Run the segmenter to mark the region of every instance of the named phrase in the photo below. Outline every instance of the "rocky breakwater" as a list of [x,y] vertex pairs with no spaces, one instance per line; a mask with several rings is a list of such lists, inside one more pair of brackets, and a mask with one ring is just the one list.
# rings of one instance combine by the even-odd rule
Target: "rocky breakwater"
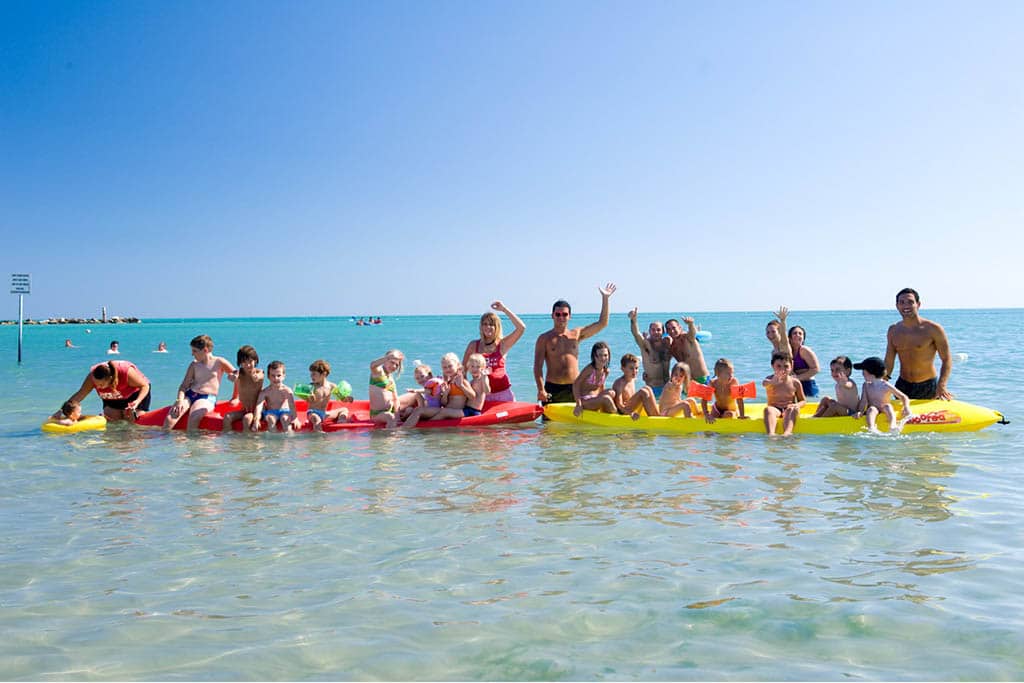
[[[50,318],[38,320],[30,319],[26,319],[22,322],[27,325],[54,325],[77,324],[102,325],[105,324],[127,324],[142,323],[141,319],[134,317],[130,317],[112,316],[104,320],[97,318]],[[4,320],[6,321],[0,321],[0,325],[6,325],[17,324],[17,321]]]

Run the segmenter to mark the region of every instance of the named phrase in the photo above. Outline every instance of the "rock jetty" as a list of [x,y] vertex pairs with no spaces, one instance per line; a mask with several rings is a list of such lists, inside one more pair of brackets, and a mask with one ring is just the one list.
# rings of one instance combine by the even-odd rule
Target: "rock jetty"
[[[143,321],[136,317],[131,317],[111,316],[105,320],[98,318],[49,318],[40,320],[26,319],[22,322],[27,325],[54,325],[77,324],[102,325],[105,324],[129,324],[140,323]],[[6,321],[0,321],[0,325],[8,325],[17,324],[17,321],[4,320]]]

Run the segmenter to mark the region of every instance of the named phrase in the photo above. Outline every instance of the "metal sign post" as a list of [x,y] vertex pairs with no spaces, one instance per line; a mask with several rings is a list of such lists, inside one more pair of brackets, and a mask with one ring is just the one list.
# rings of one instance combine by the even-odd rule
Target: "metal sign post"
[[31,274],[12,274],[11,278],[11,294],[19,294],[19,323],[18,346],[18,363],[22,363],[23,331],[23,324],[24,294],[30,294],[31,286]]

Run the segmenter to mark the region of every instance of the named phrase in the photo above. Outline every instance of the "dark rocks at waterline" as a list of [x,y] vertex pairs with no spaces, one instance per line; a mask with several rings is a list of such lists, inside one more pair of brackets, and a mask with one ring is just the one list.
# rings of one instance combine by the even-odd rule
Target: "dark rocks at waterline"
[[[53,325],[76,324],[102,325],[105,324],[131,324],[140,323],[143,321],[136,317],[129,317],[111,316],[106,321],[96,318],[51,318],[40,320],[26,319],[22,322],[27,325]],[[0,325],[8,325],[17,324],[18,321],[8,321],[0,321]]]

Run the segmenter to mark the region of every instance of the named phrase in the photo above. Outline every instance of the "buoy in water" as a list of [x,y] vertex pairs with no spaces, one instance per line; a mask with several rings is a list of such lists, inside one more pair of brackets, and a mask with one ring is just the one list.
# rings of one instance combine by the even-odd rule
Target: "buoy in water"
[[958,362],[962,363],[967,362],[969,357],[967,353],[961,353],[963,352],[954,354],[954,359]]

